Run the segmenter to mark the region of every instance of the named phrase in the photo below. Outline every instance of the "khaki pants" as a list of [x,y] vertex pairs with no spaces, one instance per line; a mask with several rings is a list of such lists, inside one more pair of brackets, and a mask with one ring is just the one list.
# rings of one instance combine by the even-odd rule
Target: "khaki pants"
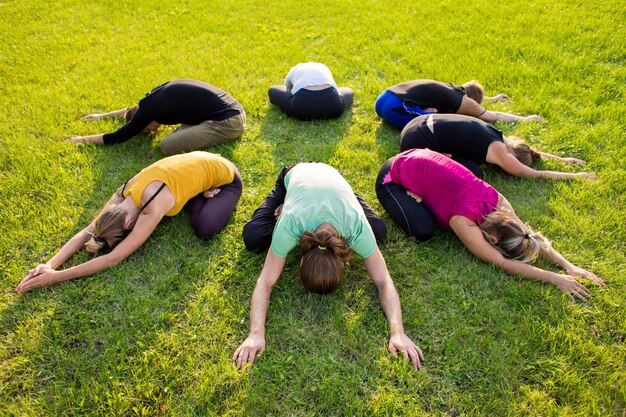
[[211,146],[221,144],[237,138],[243,133],[245,124],[245,112],[221,121],[208,120],[197,125],[191,125],[183,124],[169,135],[164,138],[160,144],[160,148],[163,154],[168,155],[173,155],[183,152],[203,149]]

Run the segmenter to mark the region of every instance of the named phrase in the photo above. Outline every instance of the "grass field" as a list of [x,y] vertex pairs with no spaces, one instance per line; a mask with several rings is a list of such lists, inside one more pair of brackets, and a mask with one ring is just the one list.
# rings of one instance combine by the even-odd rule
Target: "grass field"
[[[626,415],[626,127],[626,5],[618,0],[473,2],[243,0],[239,1],[79,1],[4,0],[0,4],[0,266],[0,414],[32,416],[65,415],[201,415],[622,416]],[[410,243],[389,220],[390,237],[381,247],[401,297],[406,333],[425,351],[425,369],[419,372],[387,352],[388,327],[372,283],[358,258],[351,262],[343,286],[330,297],[308,294],[299,283],[296,250],[272,293],[266,332],[267,350],[250,372],[236,370],[230,357],[249,332],[249,300],[265,256],[248,254],[240,237],[243,225],[271,188],[280,167],[312,159],[338,167],[354,188],[380,212],[372,184],[380,164],[399,150],[399,133],[378,119],[372,106],[378,94],[390,85],[416,78],[432,78],[459,83],[478,78],[491,96],[504,91],[512,99],[488,108],[520,114],[541,114],[547,122],[497,126],[509,134],[515,132],[547,152],[583,158],[599,181],[548,182],[511,178],[495,168],[486,168],[486,179],[510,199],[522,219],[545,233],[568,259],[606,279],[606,288],[589,285],[595,297],[589,304],[573,302],[556,288],[507,275],[471,256],[451,233],[439,230],[430,242]],[[142,168],[162,157],[158,145],[168,130],[114,147],[80,146],[62,142],[66,137],[112,131],[120,121],[82,122],[80,116],[130,106],[158,83],[184,77],[202,79],[228,90],[247,109],[247,131],[240,140],[213,150],[235,161],[244,176],[244,194],[229,227],[209,243],[194,238],[185,213],[162,222],[147,243],[121,265],[93,276],[22,294],[12,291],[30,268],[47,259],[88,222],[118,186]],[[304,123],[289,119],[267,103],[267,87],[281,83],[291,65],[310,60],[327,63],[339,84],[355,89],[355,106],[337,121]],[[540,162],[539,167],[578,171],[555,162]],[[67,266],[87,260],[87,254],[78,254]]]

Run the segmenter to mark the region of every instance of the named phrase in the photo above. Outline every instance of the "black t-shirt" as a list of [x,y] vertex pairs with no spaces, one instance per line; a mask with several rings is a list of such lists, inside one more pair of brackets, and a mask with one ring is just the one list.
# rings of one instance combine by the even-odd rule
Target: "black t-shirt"
[[[427,148],[440,153],[445,153],[472,160],[478,164],[485,164],[488,148],[495,141],[503,142],[503,133],[491,125],[479,119],[464,115],[450,114],[432,114],[418,117],[412,120],[404,129],[401,134],[401,151],[418,148]],[[433,134],[427,125],[428,117],[433,117]]]
[[138,108],[131,121],[113,133],[105,134],[103,138],[105,144],[122,143],[138,134],[153,121],[166,125],[183,124],[196,125],[208,120],[223,120],[244,112],[241,104],[226,92],[210,84],[201,81],[188,79],[179,79],[162,84],[155,88],[139,101]]
[[437,109],[439,113],[456,113],[460,107],[462,99],[465,94],[465,89],[452,83],[446,83],[425,79],[423,80],[415,80],[395,85],[386,90],[398,96],[407,106],[416,105],[423,109],[431,107]]

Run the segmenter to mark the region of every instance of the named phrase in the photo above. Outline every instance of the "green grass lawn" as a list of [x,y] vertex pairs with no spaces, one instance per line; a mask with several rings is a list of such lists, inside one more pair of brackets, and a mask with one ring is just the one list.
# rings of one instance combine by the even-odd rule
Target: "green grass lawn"
[[[618,0],[558,1],[307,1],[74,1],[8,0],[0,2],[0,265],[0,415],[230,415],[601,416],[626,414],[626,167],[626,5]],[[419,372],[387,352],[388,327],[374,287],[359,259],[352,260],[341,288],[329,297],[307,293],[298,281],[298,258],[295,250],[272,294],[266,329],[267,350],[250,372],[236,370],[230,357],[249,332],[249,300],[265,256],[248,254],[240,237],[243,225],[273,185],[280,167],[302,161],[316,160],[338,167],[356,191],[380,211],[372,183],[382,162],[399,151],[399,133],[375,116],[374,99],[388,86],[414,78],[432,78],[459,83],[478,78],[490,95],[506,92],[512,99],[488,108],[520,114],[541,114],[547,122],[497,126],[508,134],[517,133],[545,151],[588,160],[586,169],[599,173],[599,181],[548,182],[512,178],[493,168],[486,169],[486,179],[508,197],[522,219],[545,233],[568,259],[606,279],[606,288],[589,285],[595,298],[588,304],[573,302],[553,286],[511,277],[471,256],[451,232],[438,231],[427,243],[410,243],[385,215],[391,234],[381,248],[401,297],[406,333],[425,351],[425,369]],[[121,265],[96,275],[20,295],[13,291],[29,269],[47,259],[88,222],[118,186],[142,168],[162,157],[157,145],[168,130],[111,147],[64,144],[64,138],[114,130],[121,121],[82,122],[81,115],[130,106],[158,83],[181,77],[201,79],[223,88],[240,100],[248,113],[247,131],[239,141],[213,149],[238,164],[244,178],[244,194],[229,226],[209,243],[194,238],[185,213],[162,222],[148,242]],[[281,83],[292,64],[310,60],[327,63],[339,84],[355,89],[355,107],[336,121],[303,123],[287,118],[267,102],[267,87]],[[575,171],[556,162],[540,162],[540,167]],[[78,254],[68,265],[88,260],[87,254]]]

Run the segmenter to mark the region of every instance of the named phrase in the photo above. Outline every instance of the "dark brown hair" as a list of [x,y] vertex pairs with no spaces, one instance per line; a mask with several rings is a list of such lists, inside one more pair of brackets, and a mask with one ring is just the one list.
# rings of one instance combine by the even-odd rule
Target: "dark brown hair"
[[300,240],[300,244],[302,255],[302,260],[300,272],[301,281],[305,288],[312,292],[320,294],[325,294],[333,292],[340,285],[345,269],[345,264],[349,259],[351,254],[345,238],[338,237],[327,230],[319,230],[315,232],[306,230]]
[[504,137],[504,142],[507,147],[508,151],[517,159],[522,163],[527,166],[531,166],[534,161],[541,159],[541,155],[534,149],[533,149],[522,139],[518,137],[514,136]]
[[95,230],[91,238],[84,246],[86,251],[96,254],[104,248],[113,248],[125,237],[126,233],[124,226],[125,219],[127,212],[118,205],[110,206],[104,209],[97,218],[95,224]]
[[135,114],[138,109],[138,106],[128,107],[124,115],[125,122],[128,123],[131,121]]
[[487,241],[505,257],[523,262],[529,262],[542,252],[550,247],[549,241],[540,233],[532,231],[528,226],[520,222],[514,214],[509,210],[505,208],[498,208],[496,211],[492,212],[480,226],[483,235]]
[[472,81],[467,82],[462,85],[464,88],[467,96],[475,101],[479,104],[482,104],[484,97],[484,89],[480,83],[475,80],[470,80]]

